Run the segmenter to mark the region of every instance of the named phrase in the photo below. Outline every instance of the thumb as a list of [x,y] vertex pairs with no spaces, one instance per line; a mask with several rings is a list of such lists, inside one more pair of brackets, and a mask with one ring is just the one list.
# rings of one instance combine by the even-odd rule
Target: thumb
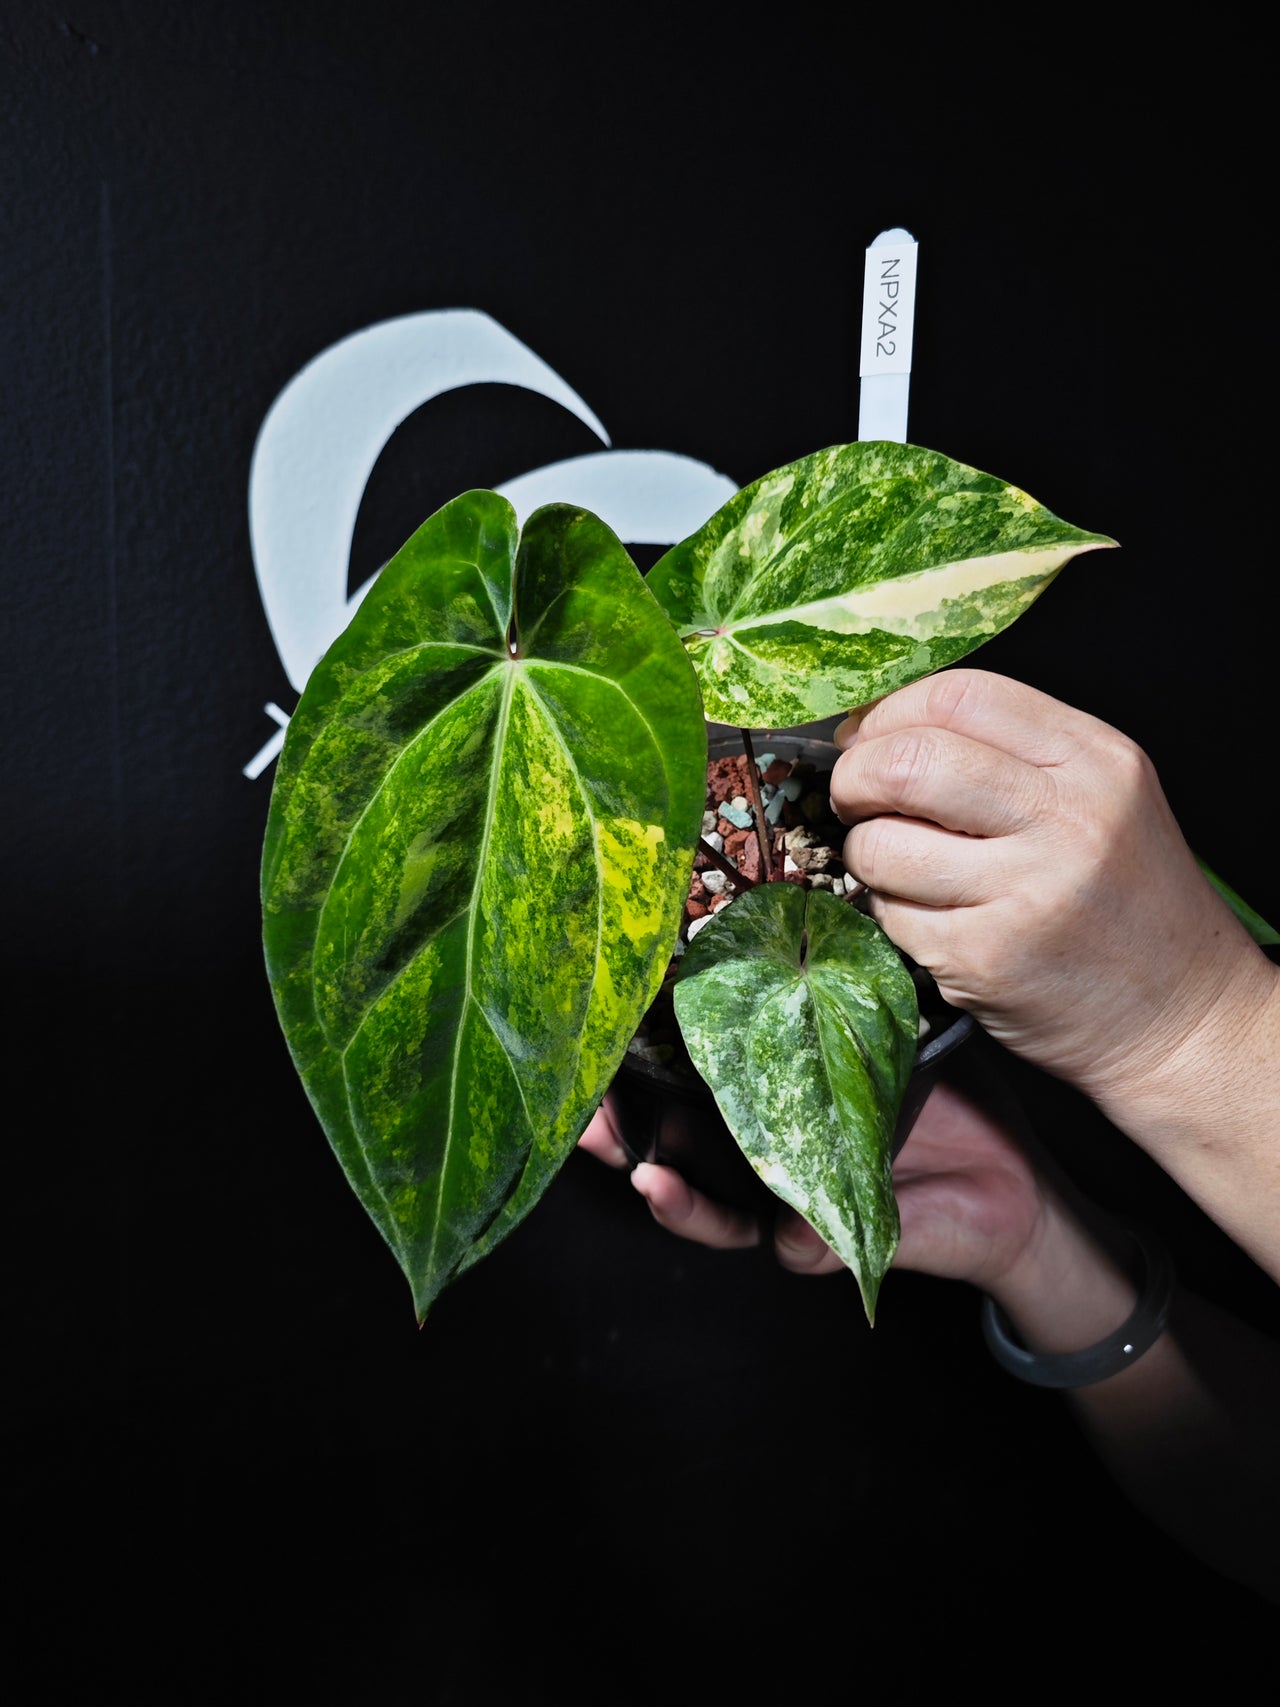
[[842,749],[847,749],[857,738],[863,719],[886,696],[882,695],[850,710],[846,717],[837,724],[832,733],[832,742]]

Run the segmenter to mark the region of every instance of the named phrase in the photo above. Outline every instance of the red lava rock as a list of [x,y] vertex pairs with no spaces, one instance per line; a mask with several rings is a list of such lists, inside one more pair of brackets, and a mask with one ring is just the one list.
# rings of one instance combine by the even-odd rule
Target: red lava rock
[[719,757],[708,764],[708,797],[712,806],[736,794],[746,792],[747,773],[745,756]]
[[[825,772],[807,781],[799,802],[785,801],[778,822],[769,826],[773,879],[808,888],[811,880],[804,871],[784,872],[785,832],[804,824],[832,854],[825,868],[831,876],[844,875],[846,869],[840,856],[847,831],[824,811],[822,823],[806,817],[806,807],[812,809],[815,801],[825,804]],[[675,954],[668,963],[666,984],[642,1022],[641,1031],[651,1045],[670,1042],[675,1058],[687,1059],[687,1052],[674,1017],[670,988],[680,973],[681,957]],[[746,830],[717,816],[726,859],[741,873],[744,881],[735,888],[738,895],[746,892],[751,882],[762,879],[759,846],[754,826]],[[722,801],[739,795],[751,800],[745,754],[717,758],[708,763],[705,807],[715,812]],[[718,912],[735,900],[729,892],[711,893],[697,874],[718,865],[701,850],[695,854],[693,875],[683,914],[681,935],[687,944],[690,922]],[[764,772],[762,780],[776,784],[795,772],[795,762],[776,758]],[[813,774],[802,766],[802,774],[807,778]]]
[[[789,830],[804,825],[830,853],[824,870],[833,877],[843,875],[845,868],[839,856],[845,833],[842,827],[830,821],[819,823],[810,816],[815,800],[824,799],[825,774],[814,774],[811,767],[800,765],[800,773],[807,782],[798,802],[784,801],[778,821],[769,827],[772,879],[810,887],[810,877],[803,869],[787,873],[783,868],[786,855],[785,836]],[[744,879],[733,891],[739,896],[764,877],[758,840],[754,826],[745,829],[717,815],[717,825],[724,842],[724,857]],[[751,799],[746,755],[739,752],[709,760],[707,771],[706,809],[715,812],[721,802],[739,795]],[[685,924],[720,910],[732,901],[734,893],[709,891],[698,874],[718,865],[701,849],[695,854],[694,871],[684,915]],[[762,781],[776,785],[797,771],[796,761],[776,757],[760,775]],[[678,958],[672,960],[669,972],[678,967]]]

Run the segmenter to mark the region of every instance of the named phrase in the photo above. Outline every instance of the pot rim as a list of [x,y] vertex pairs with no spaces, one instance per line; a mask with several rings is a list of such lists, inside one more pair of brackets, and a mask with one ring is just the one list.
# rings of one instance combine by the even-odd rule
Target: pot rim
[[[714,1093],[701,1075],[673,1068],[669,1063],[654,1061],[628,1048],[620,1068],[665,1089],[689,1095],[703,1095],[714,1102]],[[945,1025],[939,1027],[918,1047],[912,1070],[913,1074],[934,1069],[972,1034],[977,1023],[973,1015],[967,1011],[955,1009]]]

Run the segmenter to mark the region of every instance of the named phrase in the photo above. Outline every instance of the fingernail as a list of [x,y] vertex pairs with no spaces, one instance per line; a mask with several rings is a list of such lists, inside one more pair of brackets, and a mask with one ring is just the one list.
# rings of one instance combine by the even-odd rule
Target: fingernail
[[640,1162],[634,1167],[629,1177],[632,1185],[647,1202],[648,1194],[646,1188],[648,1181],[648,1171],[651,1167],[651,1164]]

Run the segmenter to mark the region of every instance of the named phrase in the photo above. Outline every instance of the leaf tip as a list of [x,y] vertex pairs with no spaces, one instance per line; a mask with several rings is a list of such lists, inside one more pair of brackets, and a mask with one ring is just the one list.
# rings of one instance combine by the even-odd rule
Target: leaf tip
[[429,1313],[439,1291],[439,1287],[420,1286],[411,1279],[410,1284],[412,1296],[415,1321],[419,1331],[424,1327]]
[[858,1283],[868,1327],[874,1331],[881,1277],[862,1274],[857,1277]]

